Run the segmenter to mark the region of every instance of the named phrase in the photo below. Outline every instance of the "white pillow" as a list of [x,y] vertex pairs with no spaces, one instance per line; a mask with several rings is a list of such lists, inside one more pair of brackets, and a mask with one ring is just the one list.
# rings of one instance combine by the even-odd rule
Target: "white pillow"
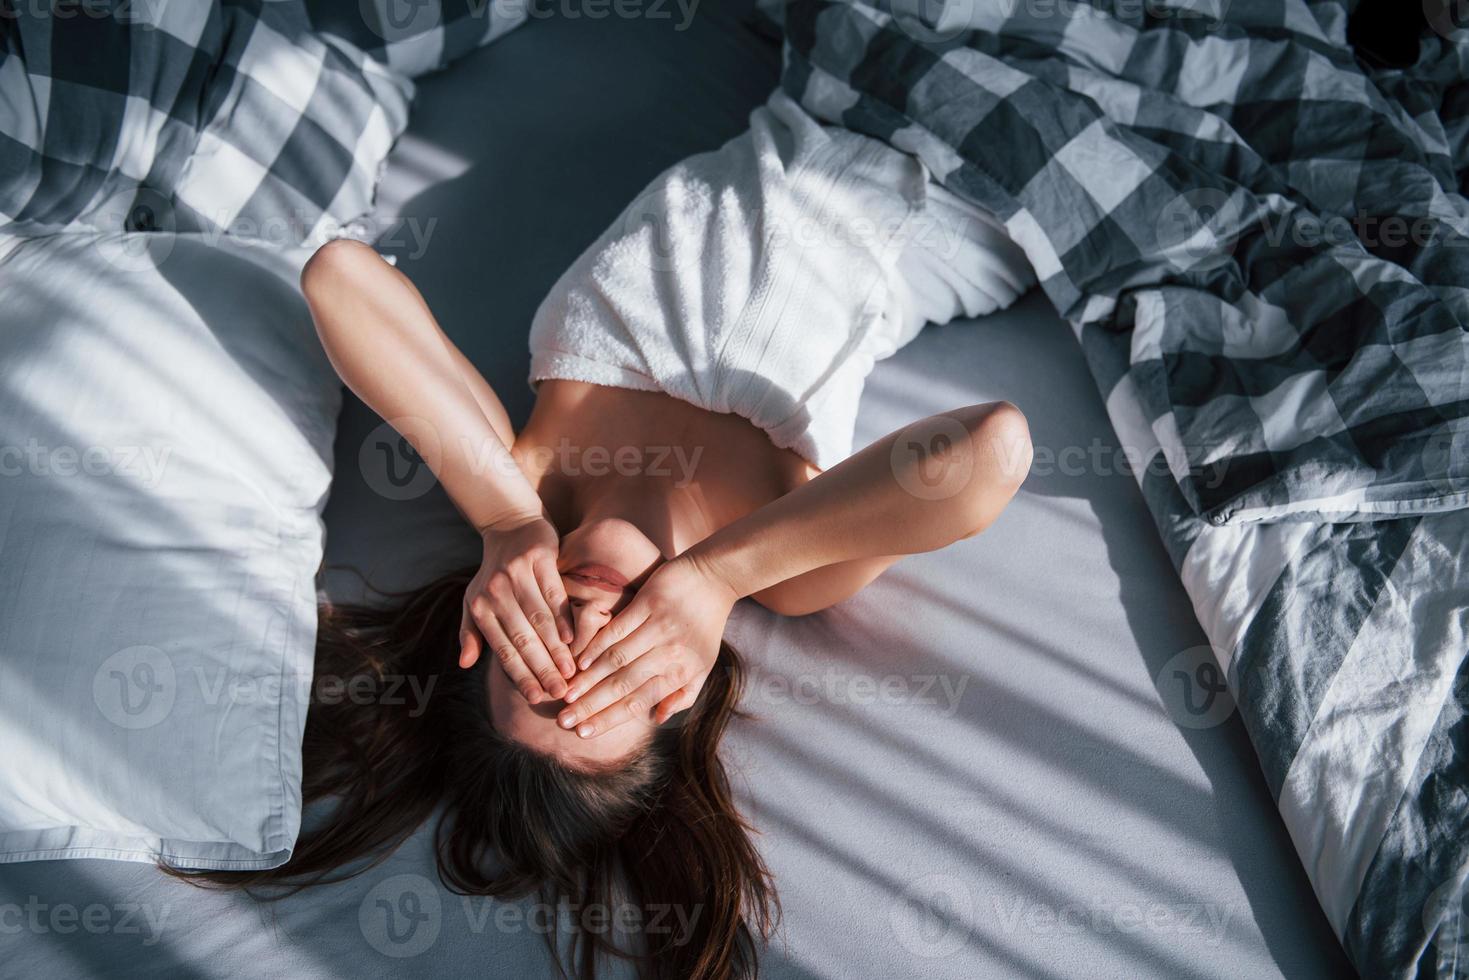
[[321,515],[331,480],[332,439],[341,390],[315,336],[296,278],[308,253],[203,236],[65,234],[0,244],[0,604],[0,862],[69,858],[106,858],[232,869],[272,868],[289,858],[300,823],[301,748],[316,629],[315,583],[323,546]]

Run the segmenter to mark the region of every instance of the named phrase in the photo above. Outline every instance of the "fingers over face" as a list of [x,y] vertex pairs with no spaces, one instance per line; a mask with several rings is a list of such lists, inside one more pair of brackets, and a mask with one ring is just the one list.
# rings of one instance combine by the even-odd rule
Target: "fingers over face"
[[[563,582],[553,559],[548,558],[537,563],[535,567],[535,575],[545,601],[555,620],[556,629],[562,643],[569,645],[576,638],[570,604]],[[564,676],[571,677],[568,671]]]
[[[563,680],[574,673],[574,662],[566,645],[561,639],[559,625],[547,602],[541,582],[531,574],[512,583],[516,603],[526,622],[534,633],[540,649],[544,651],[553,668]],[[549,693],[559,697],[561,693],[554,691],[544,678],[542,682]],[[559,590],[559,578],[556,585]]]
[[675,715],[693,707],[697,700],[700,687],[696,685],[690,684],[674,692],[662,700],[658,705],[654,713],[654,720],[656,724],[662,725]]
[[582,670],[588,669],[612,646],[631,636],[649,617],[643,605],[635,596],[631,603],[601,629],[584,650],[578,663]]
[[497,591],[493,582],[489,606],[499,626],[546,695],[558,699],[565,693],[565,681],[560,672],[554,665],[541,637],[528,621],[516,597],[508,592],[508,586],[503,586]]
[[577,724],[576,729],[578,735],[583,738],[591,738],[605,733],[628,722],[637,720],[650,721],[657,706],[662,700],[677,689],[679,682],[666,674],[655,674],[623,697]]
[[605,650],[602,655],[581,670],[568,686],[565,697],[568,704],[576,703],[609,677],[627,668],[653,648],[658,639],[658,634],[651,624],[646,623],[633,631],[627,638]]
[[476,599],[469,605],[469,611],[484,640],[500,667],[530,703],[538,703],[548,696],[537,679],[524,662],[519,651],[503,629],[485,599]]
[[603,678],[557,716],[563,728],[574,729],[583,737],[591,737],[634,718],[650,719],[654,708],[666,697],[685,685],[690,680],[691,668],[689,659],[679,648],[665,647],[650,652]]
[[588,605],[584,605],[574,611],[575,637],[571,646],[573,657],[579,661],[583,652],[595,637],[602,626],[609,621],[602,612]]

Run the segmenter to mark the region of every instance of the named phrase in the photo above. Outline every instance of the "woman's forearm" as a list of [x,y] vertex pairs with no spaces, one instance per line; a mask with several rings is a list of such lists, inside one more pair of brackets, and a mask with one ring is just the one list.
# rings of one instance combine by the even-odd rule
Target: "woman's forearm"
[[541,502],[516,465],[506,445],[510,426],[498,401],[478,377],[466,379],[463,359],[443,334],[413,284],[366,246],[346,241],[328,244],[313,257],[302,274],[302,284],[325,351],[347,387],[404,436],[429,466],[466,519],[480,531],[541,515]]
[[998,515],[1028,473],[1032,450],[1024,417],[1014,406],[1002,402],[967,407],[927,419],[887,436],[800,487],[718,531],[686,552],[687,557],[730,586],[738,596],[748,596],[815,569],[846,561],[932,551],[984,530]]

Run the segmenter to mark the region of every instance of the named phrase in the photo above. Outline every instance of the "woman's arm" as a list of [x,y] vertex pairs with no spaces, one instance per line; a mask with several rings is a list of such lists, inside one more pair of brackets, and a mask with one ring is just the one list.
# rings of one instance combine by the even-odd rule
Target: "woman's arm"
[[321,247],[302,270],[302,285],[324,349],[346,385],[404,436],[434,473],[458,509],[479,532],[484,544],[483,567],[467,593],[461,631],[461,664],[468,667],[479,657],[481,636],[522,690],[560,697],[574,668],[567,645],[571,635],[569,608],[555,563],[558,537],[544,516],[542,503],[508,451],[514,438],[507,414],[491,388],[442,332],[413,283],[364,244],[340,239]]
[[1004,402],[971,406],[923,419],[874,443],[827,472],[711,535],[682,555],[742,597],[751,596],[774,607],[810,607],[815,596],[835,603],[832,586],[870,578],[899,556],[936,550],[980,532],[993,522],[1023,482],[1032,460],[1026,419],[1015,406]]
[[[1012,404],[996,403],[972,406],[926,419],[888,436],[806,484],[720,530],[656,570],[625,609],[609,622],[581,655],[582,672],[572,680],[559,722],[588,738],[651,711],[657,723],[692,704],[715,660],[728,613],[738,598],[752,595],[776,598],[772,606],[808,607],[816,594],[834,601],[868,581],[896,556],[934,550],[982,531],[992,523],[1023,481],[1031,463],[1031,447],[1025,418]],[[796,589],[795,595],[777,596],[780,588]]]
[[393,424],[425,460],[466,519],[479,531],[507,521],[541,516],[542,508],[538,496],[514,463],[506,447],[514,441],[508,417],[495,394],[441,330],[414,284],[364,243],[338,239],[317,250],[302,272],[302,283],[323,347],[344,383],[380,416]]

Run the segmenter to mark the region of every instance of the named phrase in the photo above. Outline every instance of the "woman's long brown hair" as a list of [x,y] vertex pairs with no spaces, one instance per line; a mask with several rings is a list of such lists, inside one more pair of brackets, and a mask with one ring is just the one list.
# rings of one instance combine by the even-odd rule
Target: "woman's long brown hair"
[[[641,976],[657,980],[754,977],[759,946],[768,940],[780,912],[771,877],[751,839],[751,828],[737,811],[717,746],[737,710],[743,676],[739,655],[725,644],[697,702],[682,719],[655,732],[647,748],[626,762],[596,772],[574,769],[501,735],[490,722],[483,669],[499,669],[489,657],[468,671],[457,667],[457,632],[463,596],[474,570],[469,568],[378,605],[328,605],[321,608],[312,699],[303,744],[303,799],[329,808],[325,818],[305,825],[290,860],[279,868],[246,872],[170,872],[198,883],[261,890],[274,897],[309,885],[354,877],[379,863],[438,811],[435,833],[439,877],[453,892],[507,898],[535,895],[555,909],[614,909],[665,910],[673,930],[636,929],[632,943],[619,943],[605,923],[586,929],[573,920],[569,948],[570,970],[590,980],[603,956],[634,960]],[[385,696],[390,687],[426,693],[419,699]],[[553,955],[566,976],[559,939],[547,936]]]

